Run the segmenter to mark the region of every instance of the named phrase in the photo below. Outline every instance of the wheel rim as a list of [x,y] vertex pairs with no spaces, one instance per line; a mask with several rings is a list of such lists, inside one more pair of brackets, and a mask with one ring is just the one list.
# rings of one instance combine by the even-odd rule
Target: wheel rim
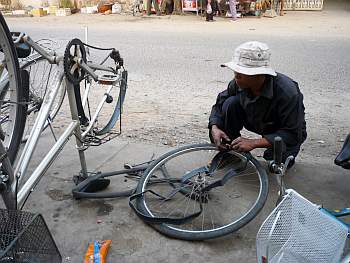
[[18,108],[18,104],[16,104],[18,101],[17,85],[16,72],[15,66],[13,62],[14,58],[10,46],[9,46],[7,37],[3,27],[0,27],[0,44],[3,51],[4,52],[0,52],[0,58],[1,64],[0,66],[4,68],[0,76],[0,80],[1,86],[9,80],[9,85],[1,90],[0,97],[0,124],[4,133],[5,137],[3,143],[5,147],[9,148],[11,142],[14,135],[16,119]]
[[[88,78],[80,83],[80,92],[82,99],[82,104],[85,116],[88,118],[90,124],[93,123],[93,134],[98,136],[100,131],[104,129],[104,128],[110,120],[115,109],[118,105],[118,100],[120,100],[121,94],[121,89],[119,84],[108,85],[99,83],[90,78]],[[91,98],[101,98],[108,93],[112,99],[109,103],[105,100],[95,100]],[[105,75],[107,72],[100,70],[96,70],[94,74],[101,75]],[[118,132],[117,127],[114,127],[109,131],[114,134]],[[96,116],[91,113],[96,113],[98,110],[99,112],[98,116],[94,122],[91,120]],[[103,65],[111,67],[110,60]],[[86,94],[88,95],[86,98]]]
[[[187,223],[179,225],[166,225],[171,229],[178,232],[197,233],[207,233],[219,231],[239,223],[242,219],[252,215],[252,211],[256,206],[262,195],[262,180],[258,170],[253,163],[249,160],[247,170],[236,177],[232,177],[224,186],[214,188],[208,192],[206,197],[201,196],[203,210],[200,216]],[[195,192],[201,184],[209,184],[215,180],[221,178],[235,165],[236,169],[238,164],[228,164],[212,173],[212,177],[208,176],[193,176],[191,179],[194,183],[187,188],[191,189],[186,193],[180,191],[174,195],[174,185],[167,183],[163,184],[161,190],[160,184],[154,184],[153,190],[166,197],[171,196],[172,200],[168,201],[159,200],[153,196],[149,196],[145,193],[142,200],[145,210],[153,217],[183,217],[200,210],[199,205],[199,196]],[[214,146],[205,146],[207,147],[185,149],[167,157],[155,165],[149,172],[142,186],[142,192],[148,189],[152,189],[151,178],[155,176],[159,177],[164,175],[164,166],[166,167],[166,173],[172,178],[183,178],[183,174],[187,172],[184,170],[189,168],[188,172],[198,168],[198,164],[203,167],[206,162],[210,161],[217,152]],[[163,171],[160,173],[160,167],[163,167]],[[241,155],[237,154],[241,158],[245,158]]]

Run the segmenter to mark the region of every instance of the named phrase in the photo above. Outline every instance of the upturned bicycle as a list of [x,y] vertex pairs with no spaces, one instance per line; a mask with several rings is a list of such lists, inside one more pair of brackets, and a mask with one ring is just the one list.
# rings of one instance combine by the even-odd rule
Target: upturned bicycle
[[[32,191],[68,141],[71,136],[75,136],[81,168],[80,174],[74,178],[77,183],[94,184],[101,188],[106,187],[110,182],[106,179],[84,181],[91,177],[87,169],[84,152],[88,147],[102,144],[112,139],[120,133],[120,127],[116,130],[116,125],[120,118],[127,87],[127,72],[124,67],[124,62],[119,52],[113,48],[100,48],[92,46],[77,39],[71,40],[67,45],[63,55],[59,55],[54,51],[46,50],[24,33],[10,33],[3,17],[0,14],[0,42],[1,46],[0,83],[0,122],[1,126],[0,135],[0,154],[1,158],[0,191],[6,207],[10,209],[21,209]],[[43,130],[50,120],[50,114],[55,108],[55,100],[62,97],[63,89],[67,92],[71,117],[71,121],[60,137],[56,138],[56,142],[32,173],[28,174],[28,166]],[[23,66],[20,71],[17,55],[21,53],[21,57],[29,56],[33,48],[40,56],[40,61],[44,59],[56,69],[55,81],[46,87],[42,100],[33,106],[29,91],[30,76]],[[27,114],[31,111],[30,107],[38,114],[19,158],[16,157],[23,135]],[[94,49],[109,53],[100,63],[95,63],[89,59],[88,52]],[[97,95],[100,99],[93,109],[89,96],[98,89]],[[106,108],[110,108],[108,114],[101,114]]]

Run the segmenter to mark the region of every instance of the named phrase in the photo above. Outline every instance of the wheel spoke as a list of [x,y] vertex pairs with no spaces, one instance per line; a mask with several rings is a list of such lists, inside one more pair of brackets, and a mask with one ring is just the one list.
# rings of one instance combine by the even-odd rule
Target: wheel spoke
[[[49,118],[49,119],[53,121],[62,104],[65,93],[65,87],[63,82],[59,74],[59,66],[51,64],[43,57],[40,56],[34,60],[29,60],[21,67],[29,72],[29,107],[27,111],[27,119],[23,136],[22,141],[24,142],[28,137],[33,126],[38,113],[41,107],[44,97],[49,89],[52,89],[61,83],[60,88],[51,108]],[[49,125],[48,121],[45,122],[44,129]]]

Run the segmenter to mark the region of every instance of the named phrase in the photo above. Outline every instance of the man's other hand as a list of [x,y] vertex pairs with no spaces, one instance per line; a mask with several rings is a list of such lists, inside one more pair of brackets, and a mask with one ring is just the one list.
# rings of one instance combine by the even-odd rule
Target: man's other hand
[[256,148],[256,140],[254,139],[250,139],[242,137],[239,137],[232,141],[230,148],[239,152],[248,152]]
[[271,147],[271,144],[265,138],[257,139],[250,139],[242,137],[237,137],[239,138],[234,139],[230,145],[230,148],[239,152],[249,152],[254,149],[257,148],[267,148]]
[[218,149],[222,151],[227,149],[229,145],[223,142],[226,141],[228,142],[231,141],[227,134],[215,125],[213,125],[211,129],[211,133],[214,143],[218,148]]

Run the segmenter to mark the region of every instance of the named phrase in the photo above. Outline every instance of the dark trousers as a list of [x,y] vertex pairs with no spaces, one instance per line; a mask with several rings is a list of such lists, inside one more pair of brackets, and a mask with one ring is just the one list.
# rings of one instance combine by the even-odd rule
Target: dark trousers
[[[246,114],[240,103],[239,96],[230,96],[224,103],[222,108],[222,112],[224,116],[224,123],[222,129],[232,140],[236,138],[241,136],[240,132],[244,127],[248,130],[261,135],[264,134],[264,131],[258,131],[253,128],[252,125],[247,122]],[[285,146],[285,150],[283,154],[283,162],[288,156],[292,155],[296,157],[300,150],[300,143],[299,145]],[[273,145],[272,148],[268,148],[264,153],[263,157],[267,160],[273,160]]]
[[[211,4],[210,4],[212,11],[209,15],[206,11],[206,21],[213,21],[213,17],[215,12],[216,12],[215,4],[214,0],[212,0]],[[206,0],[205,2],[205,6],[206,8],[208,3]]]
[[206,13],[206,21],[213,21],[213,12],[210,14]]
[[[170,14],[172,13],[177,14],[181,14],[181,1],[179,0],[167,1],[169,0],[162,0],[161,5],[161,12],[163,13]],[[171,5],[172,5],[173,3],[173,6],[168,6]],[[170,13],[169,11],[170,8]]]

